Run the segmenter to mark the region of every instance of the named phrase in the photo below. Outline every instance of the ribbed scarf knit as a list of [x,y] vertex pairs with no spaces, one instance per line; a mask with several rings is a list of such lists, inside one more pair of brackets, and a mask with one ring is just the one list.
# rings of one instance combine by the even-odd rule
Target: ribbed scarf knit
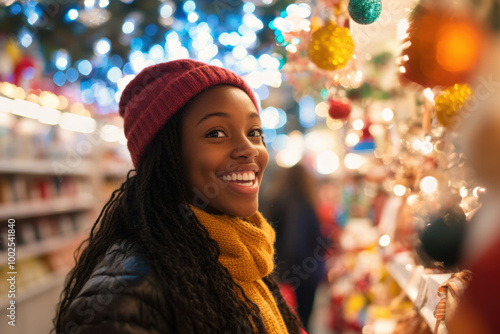
[[258,306],[266,331],[270,334],[288,334],[287,328],[273,296],[262,278],[270,274],[274,268],[273,256],[274,252],[273,244],[275,240],[275,232],[262,215],[258,212],[244,220],[239,218],[226,215],[216,215],[210,214],[191,205],[193,211],[200,222],[208,231],[211,238],[217,242],[221,251],[219,260],[223,266],[227,268],[235,282],[243,289],[248,298]]

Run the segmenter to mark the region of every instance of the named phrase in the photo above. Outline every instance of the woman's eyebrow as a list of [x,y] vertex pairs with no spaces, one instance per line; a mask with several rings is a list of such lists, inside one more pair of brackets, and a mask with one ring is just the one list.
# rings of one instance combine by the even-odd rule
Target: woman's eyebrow
[[[231,118],[231,117],[228,113],[222,112],[213,112],[215,113],[210,113],[201,118],[197,123],[197,125],[210,118],[214,117],[218,117]],[[258,118],[260,117],[258,113],[254,112],[253,112],[249,114],[249,118]]]
[[210,113],[206,115],[199,120],[197,124],[198,125],[204,121],[212,117],[219,117],[230,118],[230,116],[228,113],[222,112],[213,112],[215,113]]

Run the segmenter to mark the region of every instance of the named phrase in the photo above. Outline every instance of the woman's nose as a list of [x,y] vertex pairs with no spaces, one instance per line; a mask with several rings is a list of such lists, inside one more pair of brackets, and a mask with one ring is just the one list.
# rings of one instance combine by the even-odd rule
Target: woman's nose
[[247,160],[251,160],[255,158],[259,155],[259,151],[258,150],[248,137],[244,136],[246,137],[239,138],[235,140],[235,146],[232,152],[231,156],[235,159],[244,158]]

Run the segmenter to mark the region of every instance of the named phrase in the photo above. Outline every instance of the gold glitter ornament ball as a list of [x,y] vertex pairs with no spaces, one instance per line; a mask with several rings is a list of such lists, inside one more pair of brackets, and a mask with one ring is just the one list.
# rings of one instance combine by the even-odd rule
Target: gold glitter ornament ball
[[460,113],[460,112],[468,98],[470,98],[471,94],[471,88],[466,84],[455,84],[455,85],[446,89],[443,92],[436,96],[435,101],[436,115],[439,122],[446,128],[450,128],[454,126],[458,119],[457,117]]
[[354,52],[354,44],[351,33],[348,28],[340,27],[330,20],[326,25],[313,33],[311,42],[309,46],[309,55],[311,60],[320,68],[326,70],[336,70],[344,67],[353,56]]

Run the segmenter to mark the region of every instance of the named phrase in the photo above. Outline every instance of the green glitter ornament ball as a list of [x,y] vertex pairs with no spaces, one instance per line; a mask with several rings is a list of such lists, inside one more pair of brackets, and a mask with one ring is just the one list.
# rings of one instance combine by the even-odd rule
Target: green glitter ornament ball
[[365,25],[370,24],[376,21],[379,17],[381,13],[382,8],[382,4],[381,0],[350,0],[348,7],[348,11],[351,17],[355,22]]

